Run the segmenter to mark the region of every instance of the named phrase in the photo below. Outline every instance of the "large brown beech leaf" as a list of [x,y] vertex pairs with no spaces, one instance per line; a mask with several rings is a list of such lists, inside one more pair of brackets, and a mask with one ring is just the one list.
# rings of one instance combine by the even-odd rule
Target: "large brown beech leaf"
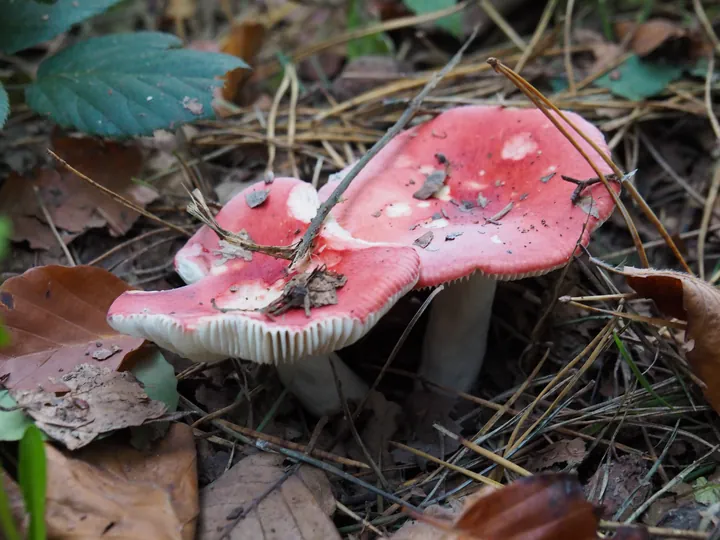
[[[86,448],[71,454],[59,450],[46,442],[47,474],[46,520],[49,538],[56,540],[84,540],[93,539],[120,540],[190,540],[194,539],[199,511],[195,445],[191,428],[183,424],[173,424],[165,437],[144,451],[137,450],[128,442],[113,438],[96,442]],[[11,501],[23,499],[19,487],[5,476],[5,485]],[[18,522],[23,522],[20,504],[12,506]]]
[[18,389],[56,391],[68,391],[67,385],[54,381],[80,364],[86,363],[100,365],[113,370],[130,367],[131,359],[129,355],[143,344],[142,339],[122,335],[110,328],[106,321],[107,310],[115,298],[131,288],[127,284],[104,269],[85,266],[71,268],[60,266],[46,266],[31,269],[21,275],[5,281],[0,288],[0,317],[10,333],[11,345],[0,349],[0,380],[7,389]]
[[709,283],[689,275],[677,272],[625,268],[624,274],[628,283],[639,295],[654,300],[659,309],[667,315],[687,321],[685,340],[686,357],[693,370],[705,384],[704,394],[716,412],[720,412],[720,291]]

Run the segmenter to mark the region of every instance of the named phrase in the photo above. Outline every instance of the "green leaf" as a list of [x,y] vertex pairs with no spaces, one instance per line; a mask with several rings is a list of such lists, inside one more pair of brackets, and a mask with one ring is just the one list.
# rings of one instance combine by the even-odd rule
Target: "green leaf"
[[219,77],[234,69],[249,67],[242,60],[226,54],[180,49],[181,41],[173,35],[153,32],[141,32],[94,38],[77,44],[44,61],[39,68],[37,80],[25,90],[28,105],[39,113],[49,115],[62,127],[74,128],[89,134],[111,137],[125,137],[150,134],[157,129],[172,128],[191,121],[214,117],[212,106],[212,89],[223,84]]
[[[456,0],[405,0],[405,4],[413,11],[417,14],[420,15],[449,8],[456,4]],[[437,25],[456,37],[462,36],[462,13],[459,12],[454,14],[446,16],[436,21]]]
[[673,408],[667,401],[657,394],[639,368],[626,348],[624,344],[616,332],[613,332],[613,336],[616,346],[643,388],[658,401],[668,408],[673,409]]
[[4,125],[9,113],[9,97],[4,87],[0,81],[0,127],[1,129]]
[[4,488],[3,481],[4,471],[0,468],[0,533],[2,533],[1,537],[10,540],[22,540],[17,530],[12,513],[8,496]]
[[177,381],[173,367],[167,361],[163,355],[157,348],[154,347],[146,351],[140,352],[141,356],[131,371],[139,381],[143,384],[146,394],[152,399],[164,402],[168,408],[168,412],[173,412],[177,410],[179,399],[179,395],[177,391]]
[[[0,410],[0,441],[17,441],[21,439],[29,426],[33,425],[32,419],[21,410],[14,410],[10,411]],[[9,394],[8,390],[0,390],[0,406],[4,409],[11,409],[17,406],[16,402]]]
[[10,55],[21,50],[50,39],[65,31],[74,24],[103,12],[109,7],[117,3],[121,0],[58,0],[52,4],[26,0],[0,0],[0,51]]
[[720,502],[720,485],[713,483],[709,483],[705,477],[699,477],[693,484],[694,499],[699,503],[708,506]]
[[[351,59],[364,56],[377,55],[386,55],[391,54],[394,48],[392,42],[384,32],[371,35],[349,41],[347,45],[347,56]],[[357,0],[351,0],[348,9],[348,13],[347,26],[348,30],[352,30],[363,27],[366,23],[366,19],[363,6],[364,2]]]
[[628,60],[613,70],[596,80],[594,84],[600,87],[609,89],[615,95],[634,101],[639,101],[659,94],[666,88],[669,83],[679,79],[682,75],[684,69],[680,66],[654,63],[640,59],[637,55],[632,55]]
[[33,425],[28,428],[20,442],[19,449],[19,472],[18,477],[20,486],[24,496],[26,509],[30,516],[28,535],[28,540],[45,540],[47,536],[45,528],[45,508],[46,486],[47,481],[45,452],[42,434],[38,428]]

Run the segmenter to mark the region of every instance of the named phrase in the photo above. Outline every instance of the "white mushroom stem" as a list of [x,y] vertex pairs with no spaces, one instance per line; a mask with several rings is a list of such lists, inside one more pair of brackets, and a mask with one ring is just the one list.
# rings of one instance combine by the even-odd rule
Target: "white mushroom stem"
[[468,391],[480,372],[485,354],[492,306],[496,287],[496,281],[479,275],[473,275],[468,279],[450,285],[433,300],[424,340],[419,374],[431,382],[463,392]]
[[307,411],[316,416],[332,415],[342,411],[342,404],[339,397],[329,360],[332,357],[338,379],[341,385],[344,398],[348,401],[361,401],[369,389],[365,382],[352,371],[335,353],[328,355],[322,355],[306,357],[298,361],[278,364],[277,368],[280,379],[284,386],[297,398]]

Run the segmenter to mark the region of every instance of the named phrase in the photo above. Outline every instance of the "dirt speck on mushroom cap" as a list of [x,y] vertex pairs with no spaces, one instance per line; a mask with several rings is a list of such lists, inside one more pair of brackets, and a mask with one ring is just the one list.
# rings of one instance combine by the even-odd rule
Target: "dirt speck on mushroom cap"
[[[344,194],[345,202],[335,207],[332,213],[342,227],[358,238],[369,241],[392,242],[409,246],[427,229],[438,233],[427,249],[418,249],[422,266],[419,286],[431,286],[478,271],[503,280],[544,273],[565,263],[573,253],[578,239],[587,244],[591,232],[611,214],[615,204],[603,185],[594,185],[583,194],[594,198],[597,215],[589,215],[570,201],[574,185],[561,181],[560,174],[586,179],[596,176],[592,168],[539,110],[476,106],[449,109],[432,120],[403,132],[387,145],[361,172]],[[413,195],[429,173],[438,168],[437,153],[447,158],[449,170],[444,189],[425,201],[416,200]],[[605,151],[609,153],[602,132],[576,114],[567,112],[573,122]],[[605,175],[612,172],[588,144],[580,140],[581,145]],[[327,198],[337,184],[331,181],[320,190],[321,199]],[[444,242],[445,232],[465,232],[452,242]],[[511,211],[495,222],[491,220],[512,202]],[[398,212],[385,210],[408,206],[410,211]],[[444,220],[432,219],[439,212],[446,216]],[[440,132],[448,134],[443,139],[435,135]],[[477,231],[490,233],[482,237]]]

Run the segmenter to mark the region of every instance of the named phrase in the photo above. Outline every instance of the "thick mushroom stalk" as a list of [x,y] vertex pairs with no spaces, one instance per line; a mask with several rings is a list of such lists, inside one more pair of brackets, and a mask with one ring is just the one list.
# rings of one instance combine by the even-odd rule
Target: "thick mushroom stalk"
[[496,281],[479,275],[473,275],[468,278],[449,285],[433,300],[425,333],[420,367],[418,374],[427,380],[446,387],[465,392],[469,390],[480,372],[485,354],[494,296],[496,288]]
[[[419,258],[411,248],[373,244],[354,240],[331,219],[318,236],[312,256],[300,266],[291,268],[289,261],[257,252],[251,253],[220,239],[215,231],[230,230],[235,235],[261,245],[290,246],[301,236],[315,213],[319,202],[314,187],[297,179],[278,178],[271,185],[250,187],[232,199],[215,218],[214,229],[203,226],[176,255],[175,262],[178,272],[189,285],[172,290],[151,292],[133,291],[119,296],[108,311],[108,323],[119,332],[148,339],[191,360],[212,362],[232,357],[278,366],[281,378],[309,411],[319,415],[340,412],[341,405],[328,359],[333,352],[353,343],[366,334],[400,297],[413,288],[419,276]],[[346,400],[358,400],[365,395],[368,386],[337,358],[335,366]]]
[[[472,385],[480,369],[485,349],[495,283],[491,279],[511,280],[544,274],[569,262],[579,245],[588,245],[591,233],[611,215],[615,203],[605,187],[597,182],[581,183],[586,188],[576,191],[577,184],[563,179],[588,180],[596,176],[592,167],[540,111],[495,107],[469,106],[447,110],[430,121],[400,133],[369,162],[343,194],[344,199],[330,214],[356,239],[415,247],[422,263],[417,289],[448,283],[452,284],[435,298],[425,339],[420,373],[433,382],[464,391]],[[610,154],[601,132],[575,113],[565,113],[605,154]],[[580,145],[605,175],[613,172],[590,145],[576,137]],[[328,197],[344,174],[344,170],[319,191],[322,199]]]
[[303,359],[302,363],[288,363],[284,362],[277,364],[277,372],[282,383],[300,402],[307,411],[317,417],[339,413],[342,409],[336,382],[330,364],[330,360],[334,363],[337,379],[342,389],[342,395],[347,402],[358,402],[362,400],[369,390],[368,385],[341,360],[335,353],[328,355],[309,356]]

